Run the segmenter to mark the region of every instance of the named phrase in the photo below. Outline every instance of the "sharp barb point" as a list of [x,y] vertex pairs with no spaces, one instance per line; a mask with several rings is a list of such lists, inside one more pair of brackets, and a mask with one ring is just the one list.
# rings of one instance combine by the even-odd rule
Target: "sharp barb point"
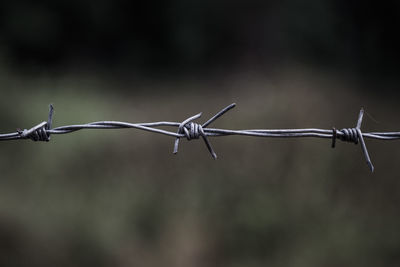
[[372,173],[373,171],[374,173],[374,167],[372,163],[371,162],[367,162],[368,165]]

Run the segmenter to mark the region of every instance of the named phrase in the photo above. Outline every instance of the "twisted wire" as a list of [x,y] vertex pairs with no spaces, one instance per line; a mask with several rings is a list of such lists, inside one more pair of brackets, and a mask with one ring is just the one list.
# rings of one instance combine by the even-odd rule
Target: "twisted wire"
[[[300,129],[251,129],[239,130],[212,128],[207,127],[212,123],[237,105],[234,103],[229,105],[217,113],[203,124],[196,123],[195,120],[201,117],[202,113],[197,114],[186,119],[181,122],[171,122],[165,121],[145,123],[132,123],[116,121],[100,121],[83,124],[69,125],[52,128],[52,124],[54,109],[52,105],[50,105],[48,120],[40,123],[30,129],[18,130],[12,133],[0,134],[0,141],[16,140],[21,139],[30,139],[34,141],[49,141],[52,134],[66,134],[85,129],[113,129],[132,128],[165,135],[175,137],[173,153],[178,153],[179,144],[181,137],[190,140],[202,138],[212,157],[216,160],[217,156],[208,138],[232,135],[238,135],[258,137],[281,138],[299,138],[308,137],[332,139],[332,148],[335,147],[337,139],[345,142],[351,142],[355,144],[361,143],[362,150],[367,163],[371,171],[374,170],[364,139],[365,138],[383,140],[393,140],[400,139],[400,132],[376,132],[362,133],[361,126],[364,112],[361,108],[356,127],[352,128],[344,128],[340,130],[333,128],[331,130],[325,129],[310,128]],[[156,128],[162,126],[177,127],[177,132]]]

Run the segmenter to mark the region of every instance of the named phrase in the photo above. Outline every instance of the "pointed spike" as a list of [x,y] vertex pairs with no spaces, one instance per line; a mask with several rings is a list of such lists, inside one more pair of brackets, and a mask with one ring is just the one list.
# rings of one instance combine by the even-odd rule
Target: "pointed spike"
[[49,114],[47,123],[46,128],[48,130],[52,128],[52,123],[54,111],[54,108],[52,104],[50,104],[49,107]]
[[358,118],[357,124],[356,128],[359,129],[361,128],[362,120],[363,120],[364,110],[365,109],[361,108],[360,111]]
[[224,108],[220,111],[217,113],[201,126],[204,128],[207,127],[207,126],[220,117],[231,109],[235,107],[236,105],[236,103],[233,103]]
[[364,156],[368,165],[371,170],[372,173],[374,169],[374,168],[369,155],[364,139],[362,133],[360,129],[356,129],[358,134],[362,149]]
[[367,162],[368,165],[372,173],[373,171],[374,173],[374,167],[372,163],[371,162]]
[[217,156],[212,147],[211,144],[208,139],[206,135],[203,134],[202,136],[205,143],[207,147],[207,148],[209,151],[213,158],[214,159],[218,158],[217,157]]
[[179,143],[180,138],[176,138],[175,140],[173,154],[177,154],[178,153],[178,149]]

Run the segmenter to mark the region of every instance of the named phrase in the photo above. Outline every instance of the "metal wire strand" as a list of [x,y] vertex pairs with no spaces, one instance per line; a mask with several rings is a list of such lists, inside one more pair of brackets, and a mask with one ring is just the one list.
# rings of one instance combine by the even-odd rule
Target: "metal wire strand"
[[[295,129],[258,129],[236,130],[230,129],[208,128],[209,125],[237,105],[234,103],[229,105],[217,113],[203,124],[199,124],[193,121],[201,117],[202,113],[197,114],[188,118],[181,122],[172,122],[164,121],[145,123],[132,123],[116,121],[100,121],[83,124],[69,125],[52,128],[52,124],[54,109],[52,105],[50,105],[48,120],[40,123],[28,130],[18,130],[12,133],[0,134],[0,141],[16,140],[21,139],[30,139],[34,141],[50,141],[50,134],[66,134],[85,129],[116,129],[131,128],[165,135],[175,137],[173,153],[176,154],[178,151],[180,139],[183,138],[190,140],[202,138],[212,157],[216,160],[217,156],[210,143],[207,137],[216,137],[232,135],[238,135],[258,137],[281,138],[299,138],[308,137],[332,139],[332,148],[335,147],[337,139],[346,142],[351,142],[356,144],[361,143],[362,150],[367,163],[372,172],[374,169],[364,139],[364,138],[384,140],[395,140],[400,139],[400,132],[376,132],[362,133],[361,128],[364,110],[360,110],[357,123],[355,128],[346,128],[339,130],[335,128],[331,129],[319,129],[315,128]],[[161,126],[173,127],[177,128],[177,132],[156,128]]]

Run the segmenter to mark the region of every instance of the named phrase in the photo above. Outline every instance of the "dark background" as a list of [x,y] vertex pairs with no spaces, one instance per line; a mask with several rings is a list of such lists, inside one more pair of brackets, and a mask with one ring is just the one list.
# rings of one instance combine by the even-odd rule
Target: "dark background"
[[164,73],[175,74],[212,71],[222,69],[242,68],[243,64],[271,70],[275,65],[295,60],[319,66],[366,75],[396,77],[396,65],[399,59],[399,42],[397,37],[399,2],[389,1],[379,5],[372,1],[301,1],[293,0],[274,3],[267,1],[174,1],[138,3],[134,1],[84,1],[42,1],[35,3],[28,1],[11,1],[0,4],[1,15],[0,26],[3,56],[12,67],[19,70],[46,69],[63,71],[67,68],[76,69],[77,64],[83,64],[91,68],[123,69],[149,75]]
[[[212,142],[219,158],[213,162],[202,142],[182,142],[178,156],[172,156],[173,138],[132,130],[101,131],[97,130],[52,137],[51,143],[35,143],[28,141],[1,142],[0,147],[0,266],[9,266],[349,266],[396,266],[400,265],[399,196],[399,142],[366,141],[376,170],[372,175],[366,165],[359,146],[340,142],[335,150],[330,149],[330,140],[310,139],[285,140],[242,137],[212,138]],[[218,120],[213,126],[232,129],[259,128],[354,127],[360,107],[367,108],[362,130],[398,131],[399,44],[398,37],[400,4],[396,1],[277,1],[172,1],[137,3],[133,1],[62,1],[1,1],[0,6],[0,133],[13,132],[17,128],[28,128],[45,119],[49,102],[55,105],[54,126],[104,120],[118,120],[132,122],[155,121],[180,121],[203,110],[204,120],[227,104],[235,101],[239,106]]]

